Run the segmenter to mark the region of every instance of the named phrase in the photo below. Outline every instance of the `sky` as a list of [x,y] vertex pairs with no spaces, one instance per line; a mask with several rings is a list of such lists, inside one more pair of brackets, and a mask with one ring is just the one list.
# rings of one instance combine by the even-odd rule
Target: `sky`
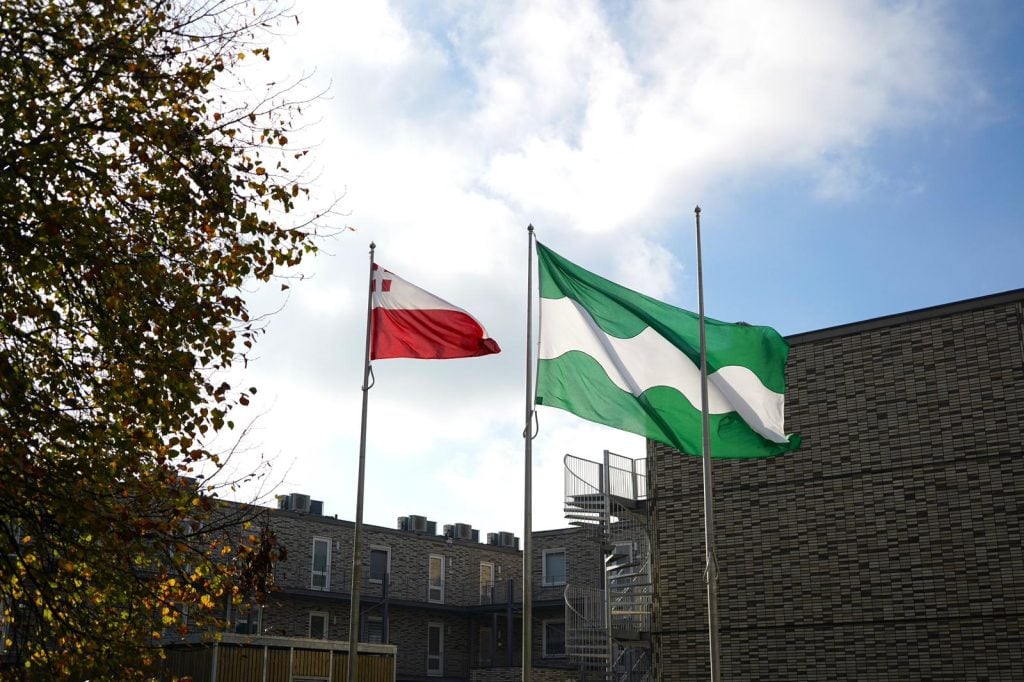
[[[528,223],[541,242],[592,272],[686,309],[698,307],[693,207],[701,206],[705,303],[710,318],[773,326],[784,336],[1024,287],[1024,49],[1024,5],[1016,0],[938,1],[691,1],[417,2],[298,0],[271,45],[271,61],[247,75],[257,81],[302,82],[297,92],[322,95],[304,109],[306,125],[292,141],[313,146],[306,172],[314,204],[339,199],[338,211],[323,222],[339,232],[295,272],[286,293],[274,286],[249,292],[252,312],[268,315],[266,330],[240,380],[260,390],[242,421],[249,424],[227,473],[264,472],[259,482],[236,490],[235,497],[274,504],[273,495],[300,491],[324,502],[325,514],[355,519],[370,242],[378,265],[472,313],[504,350],[497,356],[446,361],[383,360],[373,363],[375,383],[369,393],[364,522],[394,528],[398,516],[422,515],[442,525],[466,522],[482,532],[523,531]],[[644,439],[541,406],[533,449],[533,530],[562,528],[563,456],[600,459],[605,449],[634,459],[645,457]]]

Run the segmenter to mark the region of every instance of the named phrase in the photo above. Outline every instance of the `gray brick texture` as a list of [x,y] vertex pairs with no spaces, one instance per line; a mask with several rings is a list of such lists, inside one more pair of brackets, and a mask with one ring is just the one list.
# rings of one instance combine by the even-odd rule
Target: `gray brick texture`
[[[1024,506],[1024,328],[1020,300],[996,304],[943,312],[794,338],[788,367],[787,428],[804,437],[800,451],[768,460],[714,461],[715,540],[720,567],[719,602],[723,680],[913,681],[1024,680],[1024,557],[1021,535]],[[709,679],[701,460],[649,443],[657,560],[656,660],[661,680]]]
[[[449,546],[444,537],[364,525],[363,540],[363,579],[369,579],[369,557],[372,546],[389,549],[391,586],[388,610],[388,642],[398,646],[397,667],[398,679],[426,679],[428,623],[441,623],[444,633],[443,679],[469,679],[472,668],[479,664],[481,629],[494,633],[491,659],[483,665],[507,665],[510,644],[513,664],[520,664],[520,623],[522,592],[522,555],[521,551],[455,539]],[[277,565],[275,575],[278,591],[271,595],[263,612],[264,633],[303,637],[308,635],[310,612],[328,613],[328,639],[348,640],[349,599],[354,525],[347,521],[274,510],[270,522],[288,556]],[[542,621],[564,617],[563,586],[541,587],[542,549],[565,549],[568,581],[599,585],[602,562],[597,543],[576,528],[535,532],[532,571],[535,580],[532,654],[536,668],[569,666],[566,658],[544,658],[542,650]],[[331,540],[329,589],[311,590],[312,546],[315,537]],[[445,595],[443,603],[428,603],[428,566],[430,554],[442,557],[445,565]],[[492,605],[480,603],[480,562],[493,563],[496,582]],[[380,586],[370,583],[361,592],[361,612],[383,617]],[[506,587],[508,580],[514,581],[514,633],[510,643],[507,630]]]

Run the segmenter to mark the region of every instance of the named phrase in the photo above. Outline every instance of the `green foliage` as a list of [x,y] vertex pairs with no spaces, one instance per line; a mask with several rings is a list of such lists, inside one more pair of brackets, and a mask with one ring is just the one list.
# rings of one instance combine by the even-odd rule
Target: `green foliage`
[[283,224],[305,193],[283,162],[303,154],[287,149],[293,106],[273,99],[230,105],[217,83],[237,72],[243,58],[269,58],[269,51],[254,44],[269,19],[268,10],[226,0],[0,0],[0,500],[0,604],[4,615],[0,676],[4,679],[130,679],[143,676],[160,654],[152,645],[189,618],[192,623],[221,614],[227,601],[266,588],[275,544],[241,509],[227,515],[185,479],[199,467],[219,462],[204,445],[254,389],[239,391],[213,378],[247,352],[260,330],[249,320],[241,286],[268,279],[314,249],[312,224]]

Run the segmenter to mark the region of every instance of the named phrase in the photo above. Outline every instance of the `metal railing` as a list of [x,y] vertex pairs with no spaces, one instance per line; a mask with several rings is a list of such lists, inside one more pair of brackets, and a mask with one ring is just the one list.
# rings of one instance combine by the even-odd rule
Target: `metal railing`
[[[647,482],[646,459],[634,460],[609,452],[609,467],[608,486],[612,495],[629,500],[644,500],[648,497]],[[565,493],[566,501],[583,495],[604,493],[603,463],[581,458],[568,454],[563,457],[567,474],[565,482]]]
[[[419,602],[461,607],[505,605],[509,603],[518,604],[522,602],[522,585],[519,579],[497,580],[490,584],[481,584],[477,581],[458,581],[446,580],[443,585],[441,599],[437,599],[437,592],[430,590],[426,574],[419,579],[397,579],[389,574],[379,578],[363,577],[360,592],[361,601],[377,602],[387,600]],[[351,574],[345,571],[331,571],[327,590],[312,589],[308,581],[304,584],[297,584],[293,581],[278,585],[283,591],[308,590],[347,599],[351,591]]]
[[609,660],[609,637],[607,628],[604,590],[600,589],[570,584],[565,589],[566,616],[565,629],[567,656],[580,665],[582,669],[594,671],[607,669]]
[[572,524],[587,528],[596,541],[600,542],[605,560],[605,588],[600,589],[578,585],[568,585],[565,590],[566,634],[566,652],[582,671],[592,672],[601,679],[622,682],[635,682],[649,679],[651,663],[647,640],[652,628],[653,588],[651,577],[651,550],[649,521],[646,506],[635,503],[647,499],[646,460],[632,460],[606,451],[604,462],[594,462],[569,455],[565,455],[565,514]]
[[[609,630],[606,626],[607,615],[604,591],[596,588],[568,585],[565,590],[566,614],[566,653],[585,673],[594,673],[592,677],[620,682],[640,682],[650,679],[651,662],[650,651],[646,646],[630,646],[628,642],[616,640],[614,636],[609,636]],[[625,606],[625,602],[619,602],[619,606],[611,610],[612,633],[622,635],[621,628],[625,619],[634,624],[641,622],[636,615],[623,616],[621,612]]]

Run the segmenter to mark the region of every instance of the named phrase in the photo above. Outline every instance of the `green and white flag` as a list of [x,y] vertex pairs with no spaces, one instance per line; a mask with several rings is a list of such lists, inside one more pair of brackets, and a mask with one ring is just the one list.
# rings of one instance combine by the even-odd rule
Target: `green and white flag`
[[[699,316],[635,292],[584,270],[537,242],[540,289],[540,346],[535,403],[563,409],[585,419],[638,434],[691,455],[702,456]],[[798,449],[800,437],[784,433],[784,371],[789,349],[784,339],[772,328],[725,323],[705,318],[711,440],[713,458],[753,458],[773,456]]]

